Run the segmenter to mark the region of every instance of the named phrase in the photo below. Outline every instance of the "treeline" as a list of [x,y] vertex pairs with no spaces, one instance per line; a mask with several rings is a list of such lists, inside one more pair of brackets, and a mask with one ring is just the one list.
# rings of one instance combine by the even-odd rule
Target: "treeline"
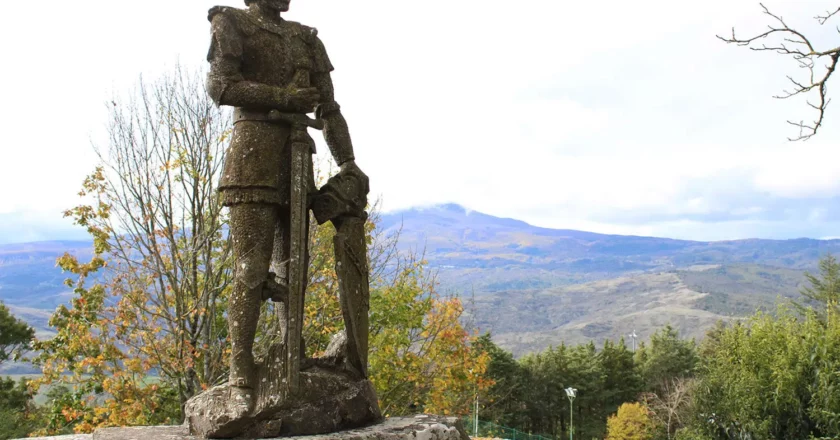
[[570,402],[563,390],[568,387],[579,389],[572,405],[575,438],[616,440],[673,439],[691,440],[840,439],[840,272],[840,265],[835,258],[827,255],[820,263],[820,275],[807,275],[810,286],[802,291],[802,301],[779,305],[774,313],[759,312],[748,319],[728,325],[721,323],[709,331],[700,344],[684,340],[669,326],[658,331],[633,354],[622,339],[618,344],[607,341],[599,350],[591,343],[571,347],[563,345],[518,360],[494,344],[488,334],[477,342],[491,356],[486,375],[494,384],[480,396],[479,418],[523,431],[558,438],[568,438],[570,427]]
[[[655,333],[647,344],[642,342],[634,354],[623,339],[617,343],[606,341],[600,349],[593,343],[571,346],[562,345],[515,360],[511,354],[495,345],[489,335],[481,336],[479,344],[490,356],[487,375],[494,383],[485,394],[479,396],[480,406],[479,418],[527,432],[548,436],[567,437],[570,429],[570,402],[573,407],[574,435],[579,438],[605,438],[607,417],[616,412],[621,404],[636,400],[643,392],[660,392],[670,382],[694,376],[698,363],[697,352],[694,342],[681,339],[675,329],[668,326]],[[571,403],[564,390],[569,387],[577,389],[575,400]]]
[[[406,267],[403,277],[377,289],[375,299],[383,312],[372,319],[375,329],[372,370],[382,403],[390,415],[433,412],[474,417],[472,404],[477,395],[480,419],[535,434],[566,439],[573,427],[575,439],[639,440],[832,439],[840,437],[840,263],[830,256],[821,261],[819,276],[808,276],[810,283],[800,303],[782,304],[774,314],[759,312],[747,320],[729,325],[718,323],[699,344],[682,338],[670,325],[658,330],[634,352],[623,341],[555,347],[517,359],[494,344],[489,333],[474,339],[457,323],[462,309],[458,302],[424,294],[420,263]],[[34,388],[8,380],[0,381],[0,438],[15,438],[31,433],[87,432],[94,427],[180,422],[179,396],[171,380],[161,376],[154,382],[123,383],[125,394],[114,394],[95,379],[66,376],[49,390],[45,406],[33,405]],[[16,334],[0,344],[1,361],[11,358],[28,344],[32,331],[0,305],[0,326],[6,335]],[[311,328],[313,340],[325,336],[338,318],[327,295],[313,295],[313,314],[333,323]],[[430,341],[431,350],[418,351],[411,346],[433,333],[451,333],[455,336]],[[158,400],[144,412],[134,412],[134,403],[147,392]],[[577,388],[576,398],[570,403],[564,388]],[[96,362],[91,358],[79,358],[83,365]]]

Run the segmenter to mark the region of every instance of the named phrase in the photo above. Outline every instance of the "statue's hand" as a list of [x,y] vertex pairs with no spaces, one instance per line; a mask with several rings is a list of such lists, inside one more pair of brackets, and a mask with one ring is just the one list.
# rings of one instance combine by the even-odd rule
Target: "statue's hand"
[[340,166],[340,172],[328,180],[319,190],[312,202],[311,208],[318,223],[323,224],[328,221],[332,221],[338,226],[336,220],[340,222],[342,217],[354,217],[364,219],[368,217],[364,211],[367,206],[367,196],[369,192],[369,179],[351,159]]
[[359,178],[363,183],[365,194],[369,193],[369,179],[367,175],[358,167],[354,160],[351,160],[346,162],[340,166],[340,173],[343,174],[353,175]]
[[314,111],[316,106],[320,103],[320,93],[317,88],[313,87],[307,88],[293,88],[281,89],[280,105],[282,110],[304,113],[310,113]]

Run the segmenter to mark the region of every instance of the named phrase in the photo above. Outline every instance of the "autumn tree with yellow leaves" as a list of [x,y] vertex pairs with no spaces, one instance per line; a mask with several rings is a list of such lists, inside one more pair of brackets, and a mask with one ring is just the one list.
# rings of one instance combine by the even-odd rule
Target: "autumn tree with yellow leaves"
[[49,321],[58,333],[53,339],[37,341],[35,364],[41,366],[43,377],[33,385],[61,385],[71,391],[52,408],[48,433],[69,425],[84,433],[98,426],[178,422],[183,402],[224,376],[228,357],[224,344],[227,328],[224,322],[225,300],[231,283],[230,248],[225,231],[226,219],[215,191],[231,120],[206,97],[200,76],[178,69],[154,84],[141,81],[135,93],[124,100],[116,99],[109,105],[108,143],[97,151],[100,162],[81,188],[84,203],[64,213],[79,225],[86,227],[93,240],[94,258],[86,263],[67,253],[57,261],[60,267],[77,278],[67,281],[76,293],[69,307],[61,306]]
[[[33,360],[44,375],[33,386],[49,385],[66,391],[47,406],[47,425],[39,433],[90,432],[98,427],[181,423],[186,400],[227,377],[229,349],[225,316],[232,272],[231,252],[226,231],[227,217],[215,193],[230,128],[228,115],[214,106],[205,93],[200,75],[178,70],[152,85],[142,83],[129,102],[111,102],[108,148],[98,150],[100,164],[85,181],[81,193],[85,202],[65,214],[87,229],[93,239],[94,257],[86,263],[67,253],[57,261],[59,266],[74,277],[67,282],[75,291],[70,305],[57,309],[50,322],[56,337],[34,343],[39,355]],[[395,415],[422,412],[465,415],[475,392],[490,385],[484,377],[488,356],[473,346],[474,336],[459,323],[463,308],[459,299],[438,295],[435,279],[422,258],[397,251],[398,236],[377,230],[376,206],[367,224],[371,280],[370,374],[386,414]],[[311,262],[304,331],[309,356],[318,356],[343,325],[338,299],[331,225],[313,225],[310,235]],[[266,302],[256,346],[265,348],[275,336],[276,313]]]
[[652,439],[655,427],[655,424],[651,417],[648,409],[641,403],[634,402],[622,404],[619,408],[616,414],[609,417],[607,423],[607,433],[606,440],[645,440]]

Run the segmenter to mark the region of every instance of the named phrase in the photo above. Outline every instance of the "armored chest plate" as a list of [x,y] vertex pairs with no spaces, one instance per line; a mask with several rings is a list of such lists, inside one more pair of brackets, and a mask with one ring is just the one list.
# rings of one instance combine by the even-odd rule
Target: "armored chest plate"
[[291,25],[277,26],[275,30],[258,29],[255,33],[248,37],[244,43],[242,71],[244,77],[249,80],[265,84],[284,87],[291,83],[295,73],[298,69],[311,70],[312,64],[310,49],[297,30]]

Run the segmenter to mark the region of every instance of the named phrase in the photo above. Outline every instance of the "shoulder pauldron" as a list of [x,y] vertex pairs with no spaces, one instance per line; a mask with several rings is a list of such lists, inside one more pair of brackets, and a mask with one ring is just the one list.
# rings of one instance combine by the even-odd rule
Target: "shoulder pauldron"
[[227,18],[234,23],[239,32],[247,36],[253,35],[258,30],[258,23],[250,17],[246,10],[225,6],[217,6],[209,9],[208,20],[212,22],[215,16],[220,14]]

